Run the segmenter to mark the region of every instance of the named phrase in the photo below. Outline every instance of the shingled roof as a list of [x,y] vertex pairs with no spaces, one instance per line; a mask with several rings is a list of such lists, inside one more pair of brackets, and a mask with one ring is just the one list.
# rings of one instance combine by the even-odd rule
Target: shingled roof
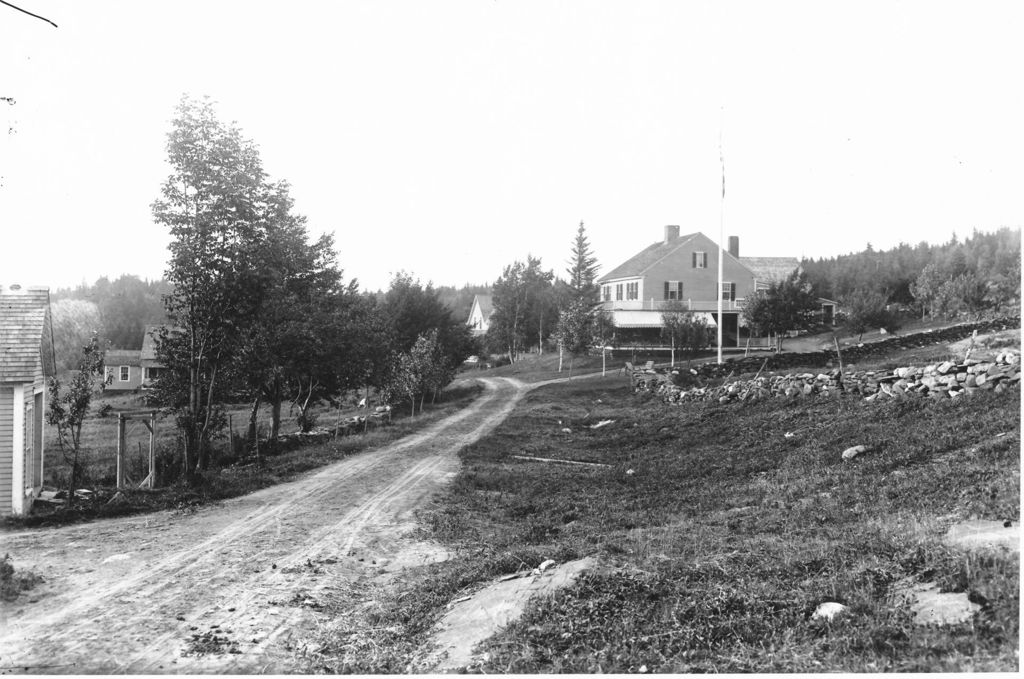
[[144,361],[156,361],[156,338],[159,334],[160,326],[151,325],[145,327],[143,340],[140,357]]
[[32,383],[40,366],[44,376],[54,375],[54,359],[50,323],[48,288],[40,287],[22,288],[18,286],[0,287],[0,382]]
[[652,266],[675,250],[688,243],[698,233],[692,233],[667,241],[658,241],[643,250],[599,279],[602,282],[621,278],[641,276]]
[[109,349],[104,353],[104,366],[137,366],[141,365],[141,350]]

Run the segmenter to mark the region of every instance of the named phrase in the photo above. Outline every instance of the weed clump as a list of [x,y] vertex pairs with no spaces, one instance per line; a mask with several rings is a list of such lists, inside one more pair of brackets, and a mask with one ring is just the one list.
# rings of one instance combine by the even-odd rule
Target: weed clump
[[44,579],[40,576],[30,572],[16,572],[14,567],[10,560],[9,554],[5,554],[0,563],[0,600],[7,601],[14,601],[21,593],[32,589]]

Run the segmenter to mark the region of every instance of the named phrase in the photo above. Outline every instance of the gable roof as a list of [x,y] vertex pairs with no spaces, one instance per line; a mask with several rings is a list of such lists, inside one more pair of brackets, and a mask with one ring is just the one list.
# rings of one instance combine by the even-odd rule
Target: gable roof
[[690,242],[699,232],[680,236],[668,242],[660,241],[649,246],[599,279],[598,283],[619,278],[641,276],[655,264],[677,249]]
[[140,356],[141,360],[156,361],[156,341],[153,336],[158,334],[161,326],[151,325],[145,327],[143,341]]
[[104,366],[139,366],[140,362],[141,350],[108,349],[104,355]]
[[484,319],[488,319],[493,311],[492,295],[488,294],[476,294],[474,297],[474,305],[478,304]]
[[738,259],[752,271],[756,280],[764,282],[776,282],[781,281],[800,266],[800,261],[794,257],[749,257],[743,256]]
[[30,287],[26,289],[17,287],[11,288],[0,287],[0,382],[33,382],[37,371],[41,369],[45,377],[54,374],[54,362],[49,310],[49,290],[44,287]]

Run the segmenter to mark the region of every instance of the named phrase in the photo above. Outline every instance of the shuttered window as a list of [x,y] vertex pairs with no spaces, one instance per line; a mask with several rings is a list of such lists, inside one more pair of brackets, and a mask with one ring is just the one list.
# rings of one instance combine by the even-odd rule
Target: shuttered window
[[683,298],[683,281],[664,281],[663,299],[668,300],[679,300]]
[[700,251],[694,251],[692,254],[692,268],[707,268],[707,253]]
[[736,297],[736,286],[734,282],[723,282],[721,292],[723,301],[735,301]]
[[615,299],[618,300],[622,300],[623,298],[623,286],[621,283],[616,285],[616,295]]
[[626,283],[626,300],[635,300],[639,298],[639,282]]

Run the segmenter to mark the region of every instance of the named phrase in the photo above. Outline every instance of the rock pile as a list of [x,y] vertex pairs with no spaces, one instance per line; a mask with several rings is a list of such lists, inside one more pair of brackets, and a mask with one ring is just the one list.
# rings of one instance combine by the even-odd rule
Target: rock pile
[[716,400],[721,403],[736,401],[754,401],[771,397],[824,396],[840,392],[861,395],[867,400],[929,396],[935,398],[955,398],[981,390],[989,390],[999,393],[1020,383],[1021,353],[1015,349],[998,352],[993,360],[968,359],[960,363],[947,361],[922,367],[900,367],[890,372],[872,370],[841,373],[838,368],[818,373],[803,373],[761,376],[748,380],[740,380],[713,387],[682,388],[674,384],[670,373],[636,376],[634,383],[635,390],[656,392],[664,402],[675,404],[688,402]]
[[[361,433],[367,429],[367,422],[375,428],[390,423],[391,419],[391,406],[378,406],[373,412],[366,415],[354,416],[338,421],[333,428],[320,427],[308,432],[297,432],[278,435],[278,451],[280,452],[311,444],[321,444],[339,436],[346,436]],[[269,442],[265,439],[260,439],[260,445],[265,447]]]

